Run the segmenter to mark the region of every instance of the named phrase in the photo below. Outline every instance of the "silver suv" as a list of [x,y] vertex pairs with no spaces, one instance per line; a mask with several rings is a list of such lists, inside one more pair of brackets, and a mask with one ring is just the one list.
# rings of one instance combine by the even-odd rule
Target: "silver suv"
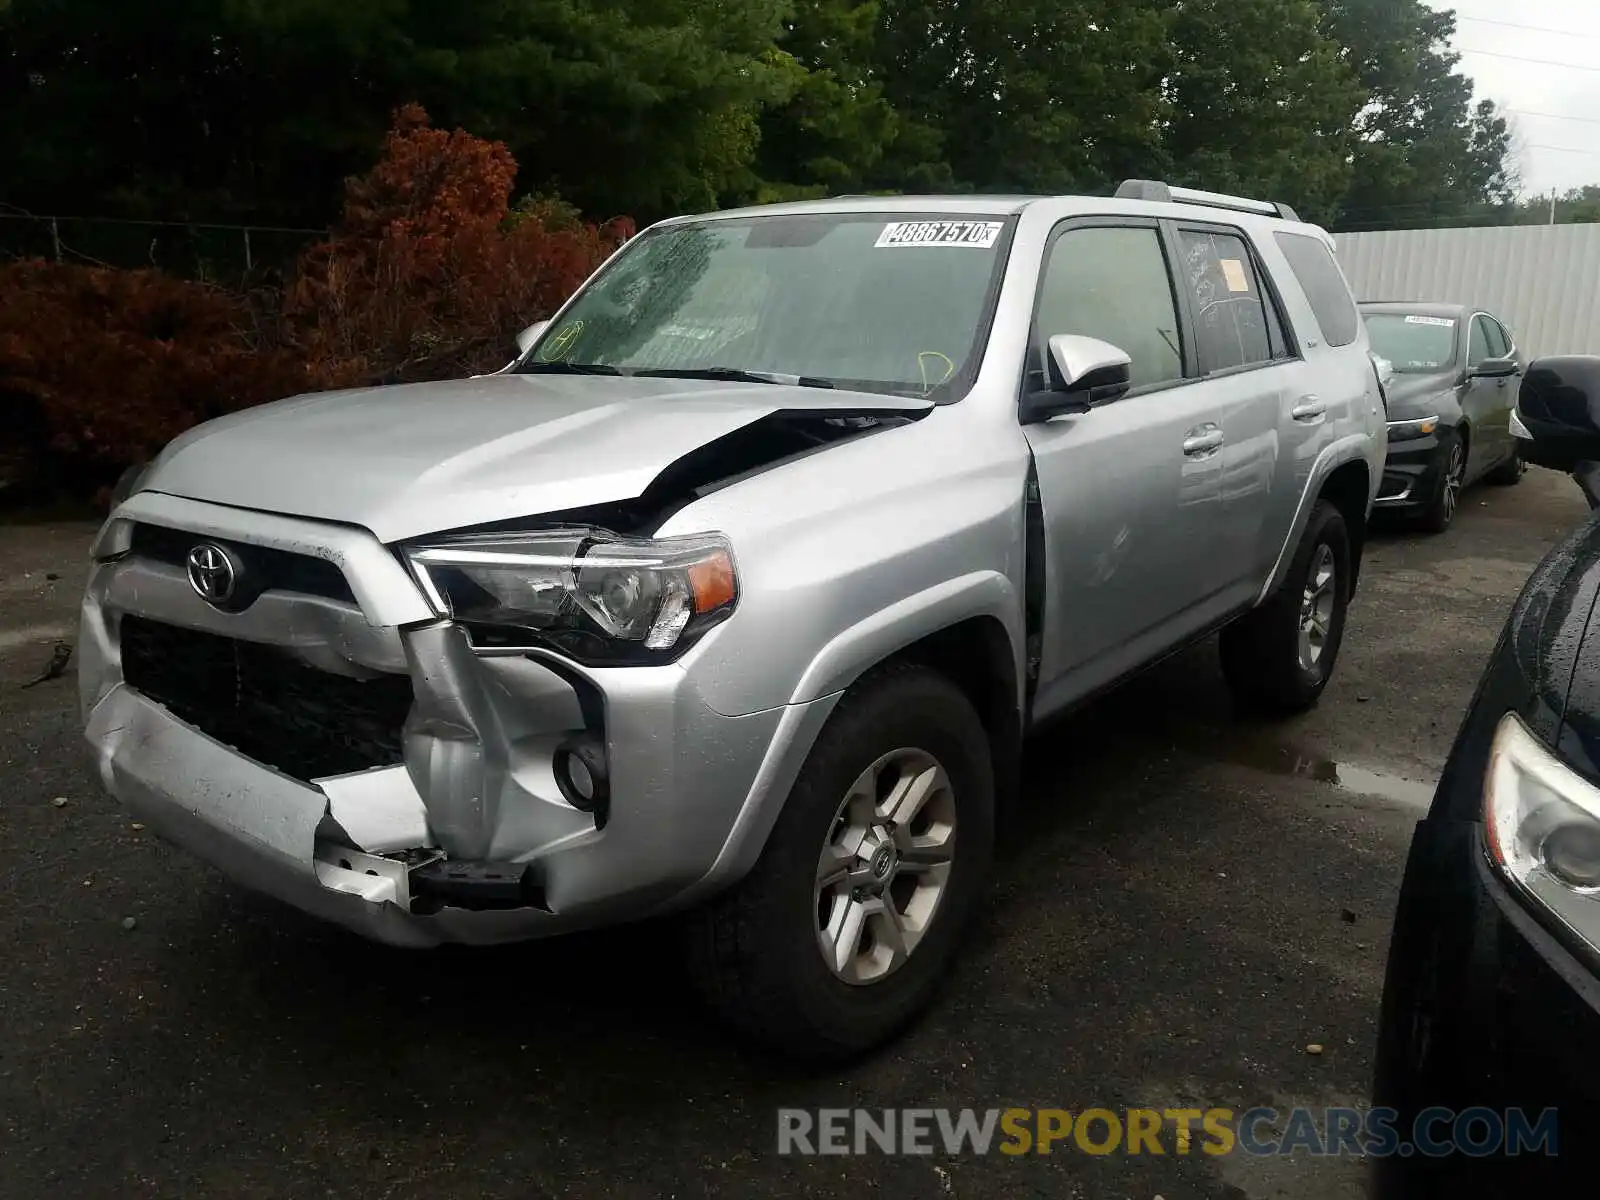
[[736,1027],[799,1053],[851,1054],[882,1040],[920,1009],[946,968],[989,871],[997,806],[1015,791],[1024,733],[1175,649],[1219,629],[1225,674],[1242,701],[1285,711],[1313,705],[1333,670],[1385,450],[1383,403],[1363,327],[1326,235],[1280,206],[1132,181],[1113,198],[848,198],[668,220],[642,233],[606,264],[502,372],[469,380],[302,397],[216,420],[181,437],[124,487],[97,544],[83,611],[81,686],[87,733],[106,787],[151,827],[252,887],[393,944],[494,943],[678,912],[698,979]]

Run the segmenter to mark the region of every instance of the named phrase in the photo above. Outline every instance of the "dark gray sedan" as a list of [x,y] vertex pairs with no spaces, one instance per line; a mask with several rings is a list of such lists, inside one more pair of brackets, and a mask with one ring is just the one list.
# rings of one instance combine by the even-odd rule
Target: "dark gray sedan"
[[1388,386],[1388,458],[1377,507],[1405,511],[1432,532],[1443,532],[1454,518],[1462,489],[1481,479],[1503,484],[1516,483],[1525,469],[1509,426],[1525,364],[1508,327],[1493,315],[1470,306],[1413,302],[1371,302],[1360,305],[1374,353],[1392,364],[1394,375]]

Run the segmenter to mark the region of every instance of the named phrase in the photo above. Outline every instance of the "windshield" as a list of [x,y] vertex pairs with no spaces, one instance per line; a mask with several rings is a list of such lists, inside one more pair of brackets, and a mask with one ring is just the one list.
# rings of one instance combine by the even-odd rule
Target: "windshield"
[[1457,321],[1452,318],[1417,314],[1375,313],[1364,317],[1373,351],[1391,363],[1398,374],[1431,374],[1451,369],[1456,359]]
[[926,217],[896,213],[780,216],[717,220],[660,228],[642,236],[566,309],[514,369],[521,372],[602,368],[605,373],[682,374],[795,382],[950,400],[958,398],[975,371],[1002,264],[1007,219],[997,216]]

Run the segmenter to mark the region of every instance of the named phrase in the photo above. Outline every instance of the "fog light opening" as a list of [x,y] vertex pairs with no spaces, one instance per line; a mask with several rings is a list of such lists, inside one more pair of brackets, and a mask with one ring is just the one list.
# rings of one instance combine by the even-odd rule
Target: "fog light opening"
[[588,735],[567,739],[556,748],[552,764],[554,778],[564,800],[577,810],[596,814],[602,824],[609,805],[609,779],[604,747],[597,738]]

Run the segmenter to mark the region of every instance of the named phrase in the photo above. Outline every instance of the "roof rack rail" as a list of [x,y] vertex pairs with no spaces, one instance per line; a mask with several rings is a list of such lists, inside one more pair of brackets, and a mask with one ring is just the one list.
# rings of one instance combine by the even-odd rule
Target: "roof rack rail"
[[1116,191],[1115,198],[1156,202],[1194,204],[1276,216],[1285,220],[1298,221],[1299,217],[1288,204],[1264,201],[1195,189],[1171,186],[1162,181],[1130,179],[1123,182]]

